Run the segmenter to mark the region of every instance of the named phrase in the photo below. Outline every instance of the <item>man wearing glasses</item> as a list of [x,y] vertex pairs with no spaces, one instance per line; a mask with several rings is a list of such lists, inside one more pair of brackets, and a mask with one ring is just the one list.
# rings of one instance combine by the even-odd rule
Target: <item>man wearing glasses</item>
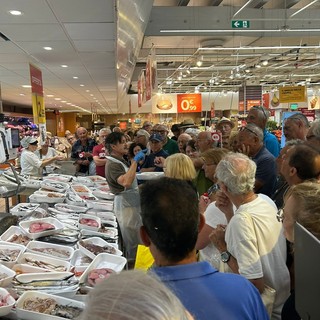
[[179,153],[179,148],[177,142],[173,140],[168,137],[168,129],[165,125],[161,124],[156,124],[152,129],[152,134],[157,133],[161,135],[162,139],[163,146],[163,150],[167,152],[169,155],[177,153]]
[[263,130],[264,138],[263,137],[263,142],[268,151],[276,157],[278,157],[280,152],[280,145],[277,139],[274,135],[267,131],[266,127],[269,116],[268,115],[268,111],[266,110],[261,106],[253,106],[250,110],[247,117],[247,123],[252,123],[256,125]]

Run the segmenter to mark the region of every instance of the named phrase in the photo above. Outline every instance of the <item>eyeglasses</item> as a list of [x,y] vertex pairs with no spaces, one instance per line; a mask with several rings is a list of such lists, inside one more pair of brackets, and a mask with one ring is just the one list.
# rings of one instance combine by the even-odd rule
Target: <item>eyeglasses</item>
[[244,131],[245,130],[246,130],[252,133],[256,136],[258,137],[258,134],[254,131],[249,128],[244,126],[245,127],[241,127],[239,131],[240,132]]
[[269,118],[267,113],[264,107],[260,106],[253,106],[252,109],[254,109],[262,111],[265,118],[268,119]]
[[282,208],[280,209],[279,209],[276,215],[278,222],[283,222],[284,218],[284,212]]

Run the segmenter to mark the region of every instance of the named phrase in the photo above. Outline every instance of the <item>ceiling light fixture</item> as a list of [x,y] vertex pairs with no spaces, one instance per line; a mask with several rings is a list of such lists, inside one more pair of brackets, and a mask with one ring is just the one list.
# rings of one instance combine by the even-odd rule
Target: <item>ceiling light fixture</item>
[[81,87],[84,87],[84,84],[80,84]]
[[202,62],[203,58],[202,56],[199,56],[196,62],[197,67],[201,67],[203,63],[203,60]]
[[53,47],[45,46],[47,47],[44,47],[42,48],[48,51],[54,50],[51,48]]
[[160,30],[160,33],[212,33],[210,34],[219,33],[253,33],[257,32],[261,33],[284,32],[319,32],[320,30],[319,28],[299,29],[284,28],[281,28],[277,29],[187,29],[189,30],[183,29],[176,29],[164,30]]
[[254,0],[249,0],[233,15],[233,18],[237,15],[246,7]]
[[10,14],[15,16],[19,16],[23,14],[21,11],[17,10],[10,10],[9,12]]
[[290,16],[289,18],[291,18],[296,15],[302,11],[306,9],[310,6],[319,1],[317,0],[315,0],[313,1],[301,8],[297,11],[291,15]]
[[61,65],[62,68],[67,68],[69,66],[67,65]]
[[31,88],[31,85],[22,85],[23,88]]
[[78,77],[77,76],[73,76],[73,79],[78,79]]
[[227,47],[207,48],[200,48],[197,50],[202,51],[219,51],[238,50],[266,50],[285,49],[320,49],[320,45],[315,45],[317,46],[312,45],[308,46],[308,45],[303,46],[300,45],[296,46],[261,46],[249,47],[251,46],[245,47]]

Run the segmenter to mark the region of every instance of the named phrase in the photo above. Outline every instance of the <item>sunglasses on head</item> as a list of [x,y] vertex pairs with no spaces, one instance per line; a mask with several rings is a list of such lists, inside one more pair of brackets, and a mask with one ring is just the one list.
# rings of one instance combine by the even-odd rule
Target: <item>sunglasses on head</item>
[[32,143],[29,144],[32,145],[37,145],[38,143],[38,141],[36,141]]

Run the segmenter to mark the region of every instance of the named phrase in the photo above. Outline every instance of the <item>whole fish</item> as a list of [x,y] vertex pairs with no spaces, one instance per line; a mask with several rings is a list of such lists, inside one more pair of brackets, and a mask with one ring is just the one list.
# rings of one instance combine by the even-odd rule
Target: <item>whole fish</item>
[[13,284],[15,289],[34,290],[43,290],[54,289],[51,287],[57,288],[61,288],[73,286],[79,284],[79,280],[68,279],[70,280],[45,280],[33,281],[26,283],[21,283],[16,280],[11,281]]

